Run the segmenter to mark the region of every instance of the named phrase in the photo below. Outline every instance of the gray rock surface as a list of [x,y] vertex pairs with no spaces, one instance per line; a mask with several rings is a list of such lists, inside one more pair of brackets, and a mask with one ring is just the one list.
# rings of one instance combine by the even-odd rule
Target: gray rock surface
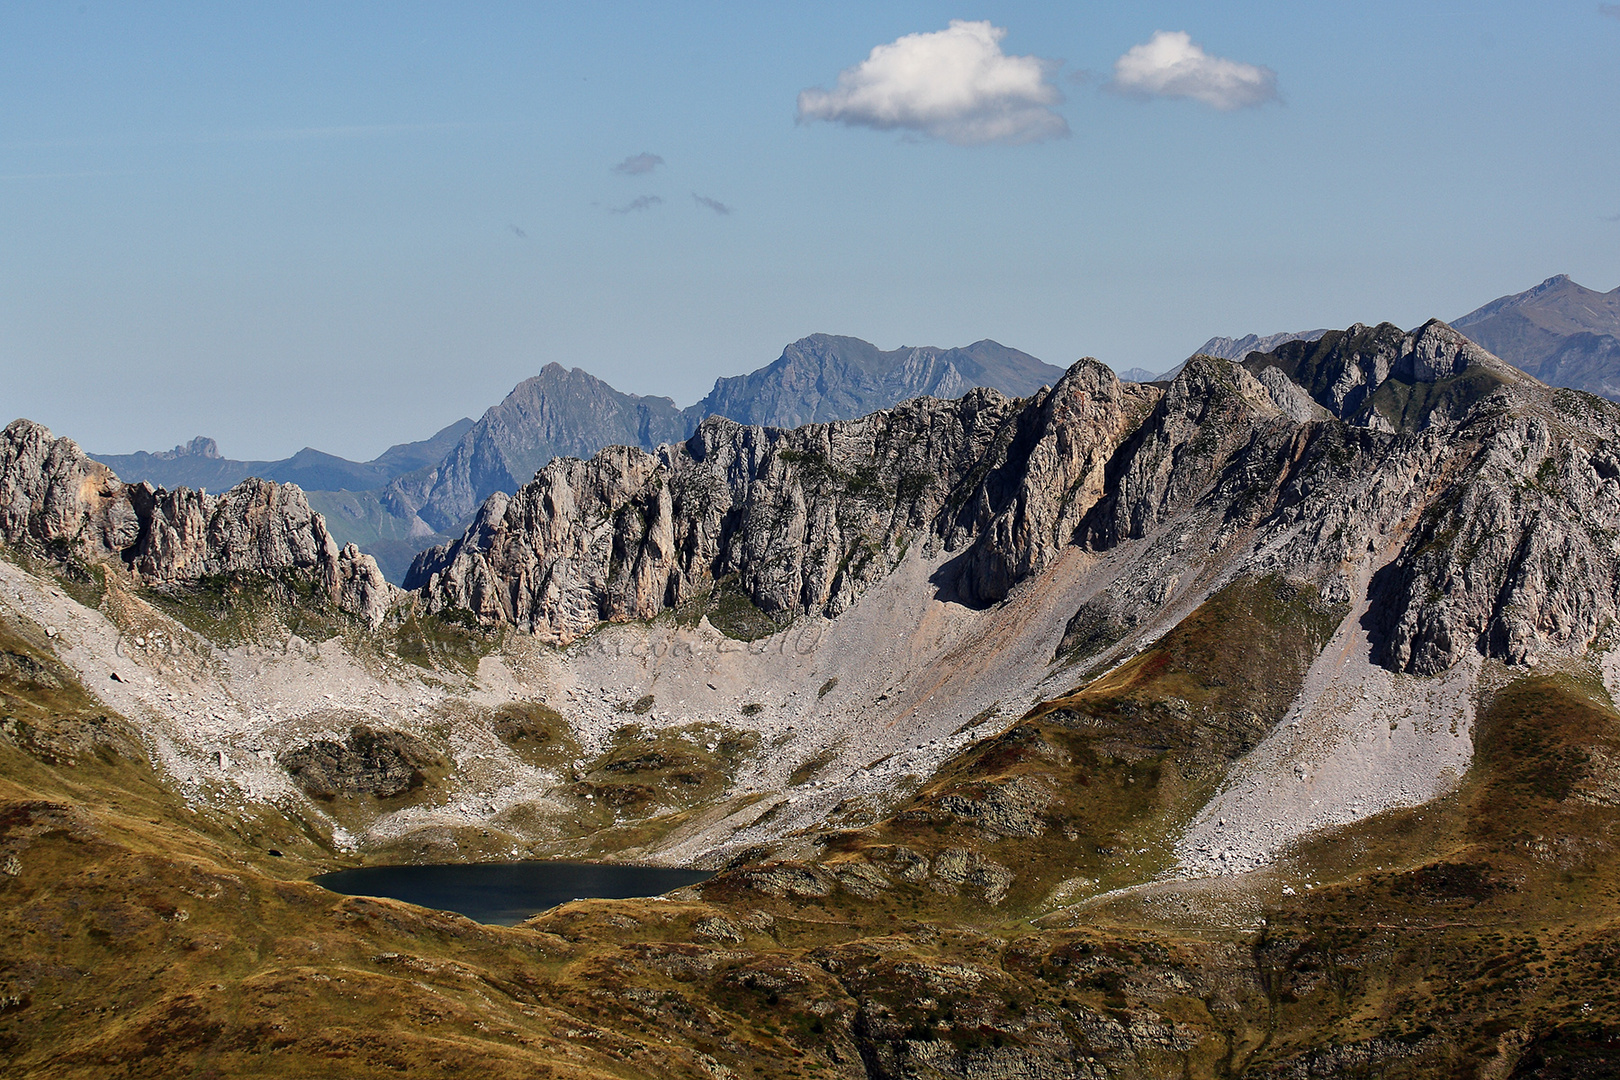
[[590,460],[557,459],[513,497],[492,496],[460,541],[422,554],[406,582],[421,587],[431,609],[468,608],[492,620],[514,623],[551,641],[570,642],[602,622],[651,618],[730,581],[760,611],[838,614],[895,565],[911,543],[926,541],[930,525],[999,440],[1008,441],[1019,406],[994,390],[976,390],[955,402],[921,399],[862,419],[783,431],[710,418],[689,440],[648,453],[633,447],[611,447]]
[[1059,549],[1071,543],[1082,520],[1104,494],[1106,466],[1127,436],[1139,426],[1161,394],[1156,388],[1122,383],[1108,369],[1093,360],[1076,364],[1050,391],[1037,396],[1020,412],[1007,449],[992,459],[953,519],[938,523],[949,550],[967,544],[956,588],[964,599],[981,603],[1003,600],[1015,585],[1045,568]]
[[184,488],[169,491],[146,484],[125,485],[107,466],[86,456],[77,444],[27,420],[17,420],[0,432],[0,542],[46,555],[126,568],[136,579],[154,583],[184,583],[215,575],[295,572],[326,590],[338,607],[379,625],[395,597],[373,560],[351,545],[340,549],[298,487],[251,479],[218,496]]

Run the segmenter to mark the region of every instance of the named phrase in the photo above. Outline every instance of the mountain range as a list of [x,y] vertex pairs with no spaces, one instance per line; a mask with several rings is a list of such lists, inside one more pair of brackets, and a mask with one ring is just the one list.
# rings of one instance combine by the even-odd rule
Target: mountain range
[[607,445],[631,445],[647,449],[686,438],[707,415],[722,415],[743,423],[780,427],[857,417],[918,396],[954,397],[976,386],[990,386],[1012,396],[1026,396],[1056,381],[1064,370],[987,339],[963,348],[907,347],[886,351],[855,338],[818,334],[790,344],[775,362],[748,375],[718,379],[709,396],[683,410],[668,398],[628,395],[580,369],[553,363],[515,388],[477,421],[461,420],[424,441],[392,447],[372,463],[355,463],[308,448],[281,462],[250,462],[221,459],[213,440],[200,437],[170,452],[95,456],[131,482],[224,489],[251,475],[301,486],[341,542],[354,542],[376,557],[391,580],[399,582],[415,553],[460,531],[483,501],[496,491],[514,492],[555,456],[588,457]]
[[[1450,325],[1502,359],[1552,386],[1581,390],[1620,401],[1620,287],[1604,294],[1584,287],[1561,273],[1524,292],[1503,296],[1452,321]],[[1327,331],[1317,331],[1209,338],[1194,354],[1241,361],[1251,353],[1270,353],[1290,342],[1319,340]],[[1172,378],[1180,371],[1180,365],[1156,377],[1140,367],[1121,373],[1122,377],[1144,382]]]
[[[201,437],[167,452],[96,456],[122,476],[168,488],[183,486],[222,490],[251,475],[301,486],[341,543],[353,542],[376,558],[390,582],[402,583],[412,561],[424,548],[449,542],[465,527],[484,500],[497,491],[514,492],[555,456],[588,457],[607,445],[631,445],[647,449],[686,438],[706,416],[719,415],[746,424],[786,428],[858,417],[914,397],[953,398],[974,387],[993,387],[1013,397],[1025,397],[1060,378],[1063,370],[987,339],[963,348],[904,347],[887,352],[859,339],[818,334],[790,344],[776,361],[747,375],[718,379],[706,398],[682,410],[671,399],[626,394],[580,369],[553,363],[519,385],[475,422],[466,418],[419,442],[396,445],[371,462],[353,462],[309,448],[279,462],[235,461],[221,458],[213,440]],[[1452,324],[1495,354],[1546,382],[1620,399],[1620,290],[1599,294],[1559,275],[1528,291],[1492,301]],[[1290,342],[1318,340],[1327,332],[1322,330],[1210,338],[1194,354],[1241,361],[1251,353],[1269,353]],[[1136,367],[1120,374],[1129,382],[1172,380],[1182,369],[1179,364],[1161,375]]]
[[223,458],[214,439],[199,436],[169,451],[141,452],[125,455],[93,455],[120,475],[166,488],[186,487],[223,491],[250,477],[296,484],[309,491],[363,491],[381,487],[399,476],[437,463],[474,424],[465,417],[423,441],[395,445],[371,462],[359,463],[307,447],[290,457],[274,461],[242,461]]
[[[527,483],[485,499],[460,535],[417,556],[405,591],[332,533],[299,488],[252,478],[221,494],[132,483],[37,424],[15,420],[0,436],[0,1046],[18,1075],[458,1076],[590,1078],[1251,1078],[1608,1077],[1619,1059],[1620,830],[1620,404],[1539,382],[1439,320],[1353,326],[1232,360],[1199,354],[1168,380],[1128,382],[1089,358],[1027,397],[985,388],[788,429],[707,416],[687,438],[550,460]],[[577,900],[506,928],[384,898],[334,895],[308,879],[336,867],[528,858],[704,866],[715,876],[657,899]]]
[[1262,336],[1251,334],[1239,338],[1213,337],[1197,350],[1196,355],[1206,355],[1224,359],[1242,361],[1252,352],[1268,353],[1285,344],[1296,341],[1315,341],[1328,332],[1324,328],[1311,331],[1276,333]]

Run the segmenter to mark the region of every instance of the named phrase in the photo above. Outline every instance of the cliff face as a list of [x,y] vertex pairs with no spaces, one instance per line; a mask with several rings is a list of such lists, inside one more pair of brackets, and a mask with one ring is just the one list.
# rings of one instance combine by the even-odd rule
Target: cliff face
[[9,545],[97,563],[119,562],[144,581],[180,584],[213,575],[295,571],[325,588],[339,607],[378,625],[395,595],[372,560],[352,545],[339,548],[298,487],[251,479],[218,496],[183,488],[170,492],[147,484],[123,485],[108,467],[86,456],[71,439],[53,437],[48,428],[20,419],[0,432],[0,539]]
[[409,578],[433,608],[465,608],[566,643],[604,621],[650,618],[717,586],[737,588],[762,611],[835,616],[896,565],[910,546],[959,554],[944,573],[962,601],[999,602],[1072,543],[1100,553],[1139,543],[1130,565],[1078,612],[1067,648],[1105,644],[1158,609],[1177,582],[1274,573],[1312,582],[1337,603],[1369,596],[1376,661],[1395,670],[1432,675],[1474,651],[1522,663],[1550,650],[1583,650],[1620,611],[1620,565],[1610,540],[1620,509],[1620,410],[1533,382],[1436,320],[1414,330],[1357,326],[1238,363],[1199,356],[1165,390],[1119,382],[1104,366],[1083,360],[1049,391],[1021,403],[981,390],[953,402],[923,399],[856,421],[782,431],[708,420],[690,440],[649,453],[616,448],[587,461],[557,460],[512,499],[492,499],[460,541],[421,555]]
[[589,461],[558,459],[510,500],[496,495],[458,543],[422,553],[406,581],[423,587],[431,607],[463,607],[534,630],[551,640],[571,641],[603,620],[649,618],[732,576],[751,601],[764,611],[809,610],[834,614],[853,601],[865,583],[885,574],[1007,424],[1016,407],[995,391],[977,391],[956,402],[921,401],[854,421],[782,431],[710,418],[684,443],[661,447],[656,455],[625,446],[607,449]]
[[423,589],[431,608],[468,608],[488,618],[517,624],[563,643],[605,621],[647,618],[730,581],[761,611],[837,615],[894,567],[913,544],[965,552],[956,588],[969,600],[1000,600],[1012,585],[1045,565],[1102,491],[1104,463],[1160,391],[1122,383],[1096,361],[1081,361],[1055,388],[1024,404],[983,388],[954,401],[923,398],[857,420],[781,431],[710,418],[690,440],[652,453],[613,447],[589,461],[556,460],[512,499],[492,498],[462,540],[419,556],[406,584]]

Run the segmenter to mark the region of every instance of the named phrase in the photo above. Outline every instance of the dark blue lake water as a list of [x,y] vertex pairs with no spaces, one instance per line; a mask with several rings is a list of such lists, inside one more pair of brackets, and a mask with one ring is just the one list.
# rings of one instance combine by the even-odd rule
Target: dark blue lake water
[[325,874],[312,879],[318,885],[341,894],[392,898],[430,908],[458,912],[478,922],[510,926],[551,907],[579,898],[626,898],[651,896],[708,879],[713,872],[688,869],[545,861],[501,863],[409,865],[361,867]]

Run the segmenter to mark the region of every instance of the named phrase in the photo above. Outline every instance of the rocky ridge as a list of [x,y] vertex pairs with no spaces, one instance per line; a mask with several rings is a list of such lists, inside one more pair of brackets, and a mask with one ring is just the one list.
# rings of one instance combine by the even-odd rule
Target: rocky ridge
[[[713,723],[754,733],[772,747],[730,791],[762,803],[668,842],[671,859],[713,859],[815,824],[844,802],[882,807],[906,776],[926,774],[983,733],[990,717],[1016,714],[1146,649],[1207,599],[1240,580],[1282,580],[1352,614],[1332,646],[1380,665],[1400,697],[1425,713],[1454,711],[1485,657],[1525,666],[1602,646],[1620,604],[1609,537],[1620,514],[1620,446],[1613,407],[1528,380],[1438,322],[1412,330],[1358,326],[1237,363],[1199,356],[1165,387],[1123,384],[1098,363],[1083,360],[1051,388],[1021,402],[984,389],[952,402],[923,398],[862,419],[785,431],[710,419],[686,442],[554,461],[513,497],[493,496],[461,539],[421,556],[413,576],[420,589],[376,643],[410,648],[418,661],[500,700],[544,700],[562,714],[586,764],[618,738],[632,701],[651,732]],[[380,587],[365,559],[336,548],[296,489],[255,481],[218,497],[124,485],[65,441],[23,423],[8,433],[6,542],[59,557],[111,563],[154,585],[294,572],[379,626],[397,593]],[[1386,801],[1353,797],[1296,816],[1301,829],[1431,797],[1469,760],[1467,744],[1391,743]],[[214,746],[238,760],[265,747],[257,712],[194,739],[178,717],[175,735],[200,783]],[[1333,779],[1354,741],[1330,731],[1315,743],[1266,744],[1279,776]],[[505,763],[456,766],[505,776],[502,799],[563,813],[551,762],[542,775]],[[1316,674],[1296,707],[1314,716],[1370,676],[1342,666]],[[1227,867],[1262,863],[1291,834],[1271,816],[1248,849],[1222,838]],[[429,737],[424,718],[366,707],[363,723]],[[456,798],[456,821],[492,813],[477,780]],[[1456,670],[1461,682],[1433,694],[1403,682]],[[1401,719],[1373,708],[1356,723],[1373,732]],[[411,677],[376,700],[411,699]],[[499,645],[509,625],[535,645]],[[345,732],[316,727],[298,736],[340,740]],[[396,814],[389,835],[417,827]]]
[[[1195,356],[1166,390],[1122,383],[1095,361],[1081,361],[1052,389],[1020,404],[983,390],[951,403],[926,398],[858,421],[782,431],[711,420],[690,440],[649,453],[618,447],[586,461],[557,461],[514,497],[493,499],[460,541],[421,555],[410,576],[433,610],[462,609],[566,643],[602,622],[652,618],[728,581],[762,611],[834,616],[894,566],[909,544],[956,554],[944,585],[968,602],[999,602],[1071,544],[1099,553],[1136,540],[1150,543],[1137,568],[1096,596],[1078,615],[1070,648],[1086,643],[1085,626],[1113,621],[1117,632],[1160,606],[1178,581],[1278,572],[1316,583],[1327,596],[1350,600],[1355,567],[1375,551],[1391,555],[1375,581],[1378,661],[1395,670],[1436,674],[1472,651],[1518,663],[1543,650],[1583,651],[1620,607],[1620,570],[1607,542],[1620,485],[1612,479],[1619,430],[1612,409],[1536,384],[1437,320],[1411,331],[1359,325],[1236,362]],[[1204,535],[1205,552],[1183,550],[1191,535]]]
[[649,452],[613,447],[591,460],[556,460],[512,498],[494,497],[459,542],[420,555],[406,582],[422,589],[430,609],[464,608],[566,644],[603,622],[650,618],[720,587],[734,587],[761,611],[835,616],[895,567],[911,545],[964,552],[963,595],[972,600],[1000,599],[1012,583],[1042,567],[1102,490],[1102,465],[1160,391],[1120,382],[1107,368],[1088,359],[1026,404],[982,388],[954,401],[923,398],[856,420],[783,431],[710,418],[690,440]]
[[1327,332],[1326,328],[1300,332],[1282,332],[1265,335],[1248,334],[1237,338],[1217,336],[1210,339],[1196,351],[1194,355],[1205,355],[1242,362],[1252,352],[1271,352],[1285,344],[1296,341],[1315,341]]
[[107,466],[86,456],[76,443],[30,421],[17,420],[0,432],[0,540],[13,547],[92,564],[122,566],[139,581],[159,585],[194,582],[218,575],[294,573],[322,588],[337,607],[378,626],[395,598],[395,590],[383,578],[374,561],[351,544],[340,548],[297,487],[252,478],[217,496],[186,488],[170,491],[147,484],[125,485]]

